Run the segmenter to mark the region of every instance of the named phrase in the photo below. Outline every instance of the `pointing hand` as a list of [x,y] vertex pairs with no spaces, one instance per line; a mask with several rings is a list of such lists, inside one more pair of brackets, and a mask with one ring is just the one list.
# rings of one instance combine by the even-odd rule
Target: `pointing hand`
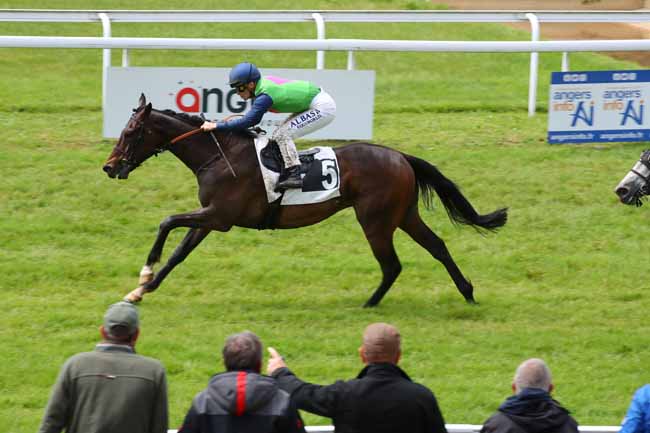
[[282,356],[272,347],[268,347],[268,351],[270,355],[267,365],[267,374],[271,376],[275,370],[282,368],[287,367]]

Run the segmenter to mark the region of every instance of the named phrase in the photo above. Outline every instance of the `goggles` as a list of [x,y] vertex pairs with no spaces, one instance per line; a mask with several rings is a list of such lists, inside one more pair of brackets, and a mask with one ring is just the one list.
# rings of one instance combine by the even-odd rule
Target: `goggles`
[[240,93],[245,91],[247,87],[246,84],[245,84],[238,82],[236,83],[234,83],[230,84],[230,87],[237,90],[237,92],[239,92]]

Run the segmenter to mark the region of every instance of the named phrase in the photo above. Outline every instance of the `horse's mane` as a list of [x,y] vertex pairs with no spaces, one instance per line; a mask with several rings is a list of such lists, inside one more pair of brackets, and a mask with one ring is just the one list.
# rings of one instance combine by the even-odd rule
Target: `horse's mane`
[[[155,110],[161,113],[178,119],[193,126],[201,126],[205,120],[199,116],[176,112],[170,109],[166,109],[164,110]],[[257,137],[257,133],[253,130],[248,129],[244,130],[236,131],[245,136],[253,137]]]
[[204,121],[200,116],[190,115],[186,113],[179,113],[174,111],[170,109],[166,109],[164,110],[156,110],[163,114],[167,115],[171,117],[174,117],[189,124],[193,126],[198,126],[202,125]]

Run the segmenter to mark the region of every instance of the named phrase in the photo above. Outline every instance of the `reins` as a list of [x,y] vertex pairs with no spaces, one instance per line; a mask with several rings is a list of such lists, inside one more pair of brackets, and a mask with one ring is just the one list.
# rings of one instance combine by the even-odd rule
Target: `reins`
[[[201,127],[196,129],[192,130],[180,135],[176,137],[169,142],[172,144],[176,144],[177,142],[194,135],[202,131]],[[226,121],[234,117],[243,117],[243,115],[235,114],[225,117],[224,121]]]
[[[222,156],[234,178],[237,177],[235,173],[220,144],[212,132],[210,132],[210,135],[219,150],[219,154],[216,155],[197,169],[197,173],[203,169],[221,156]],[[200,127],[180,135],[174,138],[170,142],[170,146],[184,139],[203,131]],[[202,114],[201,117],[205,119]]]
[[[166,144],[155,148],[153,155],[157,156],[157,155],[170,149],[171,146],[187,138],[202,132],[205,132],[200,128],[196,128],[175,137]],[[210,135],[217,147],[219,153],[200,166],[196,173],[198,173],[213,162],[220,157],[223,157],[230,171],[235,178],[237,177],[220,144],[212,132],[210,132]],[[131,167],[131,170],[140,165],[140,163],[134,162],[132,156],[135,146],[127,145],[126,150],[118,149],[117,150],[122,158],[119,160],[123,161]],[[135,144],[140,145],[144,140],[145,130],[145,126],[144,122],[140,122],[140,129]],[[134,108],[134,114],[132,115],[132,119],[138,111]],[[230,118],[238,115],[234,115],[227,117]],[[206,120],[202,114],[203,119]]]
[[200,132],[202,132],[201,128],[197,128],[197,129],[192,130],[178,136],[174,138],[169,142],[172,144],[174,144],[186,138],[194,135]]

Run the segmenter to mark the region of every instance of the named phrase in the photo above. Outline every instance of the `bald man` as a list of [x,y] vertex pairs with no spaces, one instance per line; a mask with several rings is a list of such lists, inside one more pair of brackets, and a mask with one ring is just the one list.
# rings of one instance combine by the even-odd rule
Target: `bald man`
[[289,370],[280,354],[272,348],[268,348],[271,356],[268,362],[268,374],[276,378],[280,388],[290,393],[298,408],[322,416],[332,418],[336,433],[393,433],[397,432],[412,433],[446,433],[444,421],[435,397],[431,391],[422,385],[412,382],[408,375],[397,365],[401,357],[401,340],[399,332],[396,327],[385,323],[373,323],[365,329],[361,346],[358,350],[361,361],[365,366],[354,380],[338,381],[331,385],[326,386],[307,383],[299,379]]
[[559,403],[551,398],[550,394],[554,388],[550,371],[545,362],[540,359],[534,358],[524,361],[517,369],[511,387],[514,395],[508,398],[490,418],[484,424],[480,433],[578,433],[578,424]]

